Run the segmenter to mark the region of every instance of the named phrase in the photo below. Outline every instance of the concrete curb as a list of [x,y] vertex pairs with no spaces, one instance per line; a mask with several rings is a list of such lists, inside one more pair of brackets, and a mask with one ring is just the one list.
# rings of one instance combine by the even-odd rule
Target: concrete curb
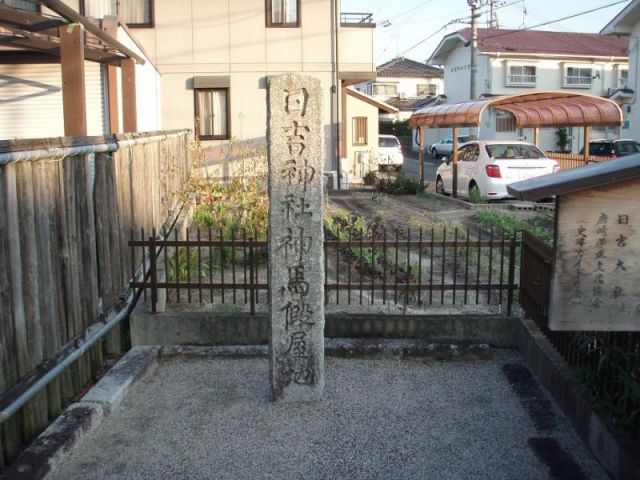
[[[491,352],[489,344],[470,341],[435,342],[422,340],[404,339],[369,338],[325,338],[325,355],[343,358],[388,358],[399,359],[411,357],[432,358],[440,360],[447,360],[477,358],[490,358]],[[268,353],[268,346],[246,346],[242,345],[228,346],[186,346],[172,345],[161,347],[158,359],[170,359],[179,357],[202,358],[237,358],[266,357]]]
[[68,453],[88,434],[98,427],[103,418],[115,410],[133,385],[157,365],[159,347],[134,347],[78,402],[66,408],[62,413],[11,465],[4,473],[5,480],[23,479],[36,480],[43,479],[63,461]]
[[578,381],[574,373],[533,321],[525,319],[521,321],[521,327],[518,340],[518,349],[525,361],[535,373],[539,380],[554,398],[570,421],[578,434],[608,473],[618,480],[636,480],[640,471],[640,451],[628,441],[612,433],[612,429],[603,418],[592,409],[592,397],[587,388]]
[[158,347],[142,346],[133,348],[81,399],[80,404],[91,403],[97,403],[104,409],[105,414],[109,414],[117,408],[129,390],[142,376],[155,368],[157,364],[156,359],[160,350]]
[[37,480],[42,479],[64,461],[67,455],[84,436],[94,430],[100,423],[105,415],[101,405],[75,403],[70,406],[16,459],[4,473],[4,479],[9,480]]

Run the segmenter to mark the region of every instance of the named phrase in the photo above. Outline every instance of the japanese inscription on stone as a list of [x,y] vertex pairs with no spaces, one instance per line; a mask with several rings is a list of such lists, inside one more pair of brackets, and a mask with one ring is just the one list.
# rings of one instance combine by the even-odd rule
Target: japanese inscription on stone
[[557,245],[549,319],[551,330],[593,330],[624,331],[640,329],[640,207],[635,199],[640,185],[639,181],[627,181],[582,192],[564,195],[558,201]]
[[323,175],[321,107],[322,101],[319,80],[289,74],[270,78],[268,91],[269,119],[269,268],[271,334],[270,345],[270,372],[273,400],[309,401],[321,398],[324,386],[324,279],[322,209],[323,205]]

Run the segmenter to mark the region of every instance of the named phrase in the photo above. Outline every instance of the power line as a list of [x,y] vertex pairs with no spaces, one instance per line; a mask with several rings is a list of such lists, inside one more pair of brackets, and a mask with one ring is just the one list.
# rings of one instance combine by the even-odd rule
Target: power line
[[548,25],[580,16],[607,8],[613,6],[623,3],[626,3],[630,0],[620,0],[615,2],[588,10],[577,13],[564,17],[558,19],[545,22],[529,27],[521,29],[508,32],[504,32],[489,36],[484,37],[483,41],[494,38],[500,37],[518,32],[534,29],[539,27]]

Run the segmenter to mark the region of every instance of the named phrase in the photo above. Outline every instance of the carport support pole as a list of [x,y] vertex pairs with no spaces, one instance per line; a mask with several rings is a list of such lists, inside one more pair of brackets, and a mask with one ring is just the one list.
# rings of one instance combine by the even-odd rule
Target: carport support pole
[[457,198],[458,184],[458,128],[453,126],[452,155],[452,177],[453,175],[452,184],[452,194],[454,198]]
[[535,127],[533,131],[533,135],[534,145],[539,148],[540,144],[540,129],[539,127]]
[[589,146],[590,138],[590,127],[586,126],[584,128],[584,140],[583,157],[583,161],[585,165],[586,165],[589,160],[590,156],[590,150]]
[[424,127],[419,127],[420,135],[419,163],[420,185],[422,190],[424,188],[424,168],[425,146],[425,136]]

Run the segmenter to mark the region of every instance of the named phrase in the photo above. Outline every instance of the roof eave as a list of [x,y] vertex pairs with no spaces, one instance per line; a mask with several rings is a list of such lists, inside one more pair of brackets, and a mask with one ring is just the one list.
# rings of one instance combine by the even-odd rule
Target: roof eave
[[602,34],[607,34],[628,35],[631,33],[634,24],[640,21],[640,0],[634,0],[624,8],[599,32]]

